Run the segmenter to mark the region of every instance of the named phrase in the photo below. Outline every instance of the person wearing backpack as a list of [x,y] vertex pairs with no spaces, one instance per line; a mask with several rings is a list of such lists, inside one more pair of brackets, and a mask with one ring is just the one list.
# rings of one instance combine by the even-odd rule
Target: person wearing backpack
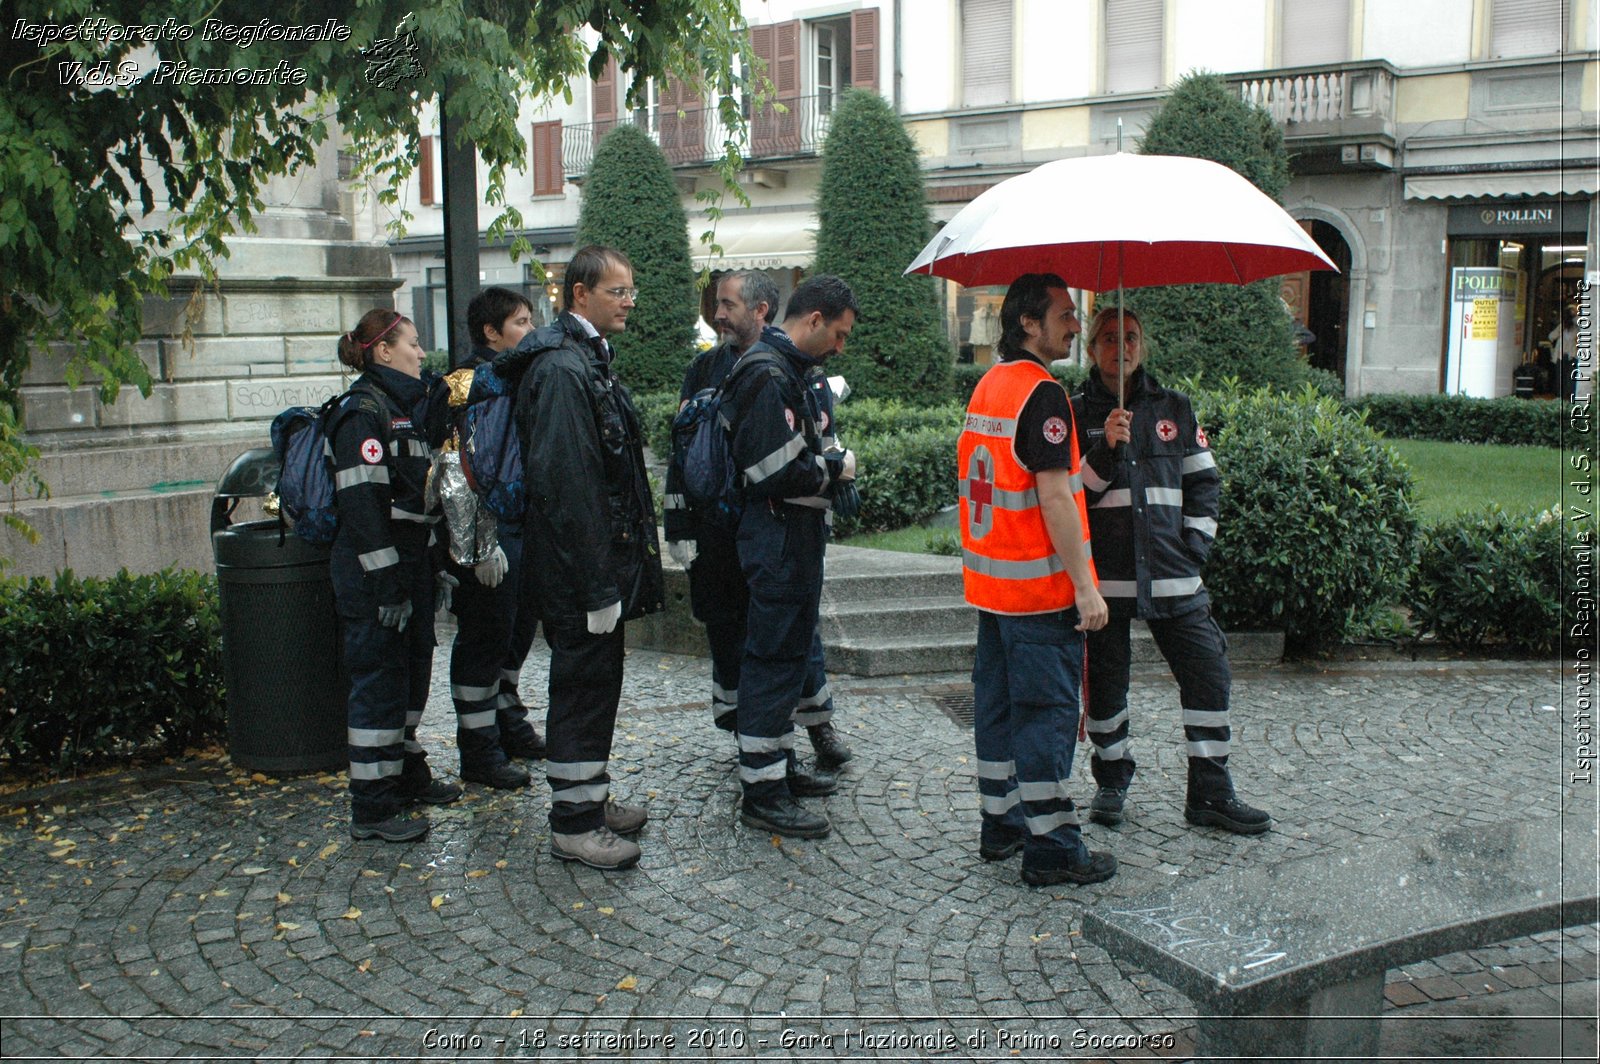
[[[667,471],[663,510],[669,554],[687,570],[692,614],[705,625],[712,662],[712,721],[720,730],[735,731],[740,668],[747,631],[748,591],[739,564],[733,526],[695,509],[684,491],[682,457],[676,454]],[[777,317],[779,294],[776,284],[760,270],[729,273],[718,279],[714,325],[725,342],[698,356],[690,363],[680,394],[680,411],[705,390],[722,388],[741,355],[759,342],[763,329]],[[831,772],[853,757],[831,724],[832,708],[820,635],[814,633],[806,680],[796,712],[796,721],[806,727],[817,755],[815,773],[803,773],[791,750],[788,760],[791,792],[803,796],[833,793],[838,785]],[[832,393],[820,368],[814,368],[809,384],[818,402],[825,443],[832,439]]]
[[788,777],[795,710],[804,689],[817,628],[829,507],[837,491],[856,476],[854,453],[825,451],[822,409],[807,381],[813,370],[841,351],[859,312],[852,290],[839,278],[821,275],[806,279],[791,295],[782,328],[768,326],[744,357],[775,353],[778,358],[747,372],[735,372],[724,401],[734,468],[742,472],[744,502],[735,537],[738,556],[749,594],[746,643],[740,669],[736,716],[742,796],[741,819],[748,826],[787,836],[816,838],[832,831],[828,819],[799,805]]
[[[531,647],[537,622],[532,610],[520,610],[519,586],[523,543],[521,522],[496,519],[497,546],[487,559],[474,566],[459,565],[446,557],[445,569],[459,582],[452,599],[458,626],[450,661],[450,688],[457,715],[457,739],[462,779],[498,789],[519,789],[530,784],[530,773],[508,758],[542,758],[546,745],[530,721],[517,689],[522,667]],[[490,287],[468,303],[468,331],[474,345],[469,359],[449,375],[458,433],[466,420],[456,399],[459,392],[464,403],[471,395],[471,383],[478,374],[493,372],[491,364],[499,354],[514,347],[532,328],[532,305],[523,295],[504,288]]]
[[538,612],[550,650],[546,769],[551,789],[551,852],[556,858],[606,870],[626,869],[639,861],[641,849],[625,836],[638,832],[647,821],[646,810],[611,800],[607,769],[622,684],[625,622],[663,608],[663,585],[652,494],[646,474],[639,417],[627,390],[614,374],[608,337],[624,331],[636,294],[630,260],[617,249],[591,245],[579,250],[568,265],[564,281],[564,310],[556,321],[529,334],[493,363],[500,376],[517,380],[515,415],[523,459],[526,508],[521,608]]
[[422,373],[423,352],[411,321],[390,309],[373,309],[337,344],[340,361],[361,374],[341,402],[328,412],[325,433],[334,479],[338,526],[331,550],[330,573],[342,629],[344,664],[350,680],[348,711],[352,837],[405,843],[424,837],[430,826],[425,816],[406,817],[404,807],[411,803],[447,804],[461,797],[461,787],[433,779],[415,735],[428,696],[434,641],[435,569],[428,555],[436,516],[428,513],[423,500],[432,447],[443,442],[448,419],[442,378]]

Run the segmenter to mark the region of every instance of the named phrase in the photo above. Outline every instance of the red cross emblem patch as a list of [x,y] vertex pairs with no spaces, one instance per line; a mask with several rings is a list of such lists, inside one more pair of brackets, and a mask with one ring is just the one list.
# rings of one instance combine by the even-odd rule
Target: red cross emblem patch
[[829,428],[830,420],[828,410],[824,409],[819,412],[819,427],[821,431],[825,431]]
[[360,451],[363,460],[369,464],[377,464],[382,461],[383,455],[382,446],[376,438],[369,438],[361,444]]
[[1061,417],[1050,417],[1044,423],[1042,429],[1044,438],[1053,445],[1059,445],[1066,438],[1067,428],[1066,422]]
[[785,408],[785,416],[788,428],[792,431],[795,427],[795,414],[791,409]]
[[1161,419],[1156,426],[1156,433],[1159,439],[1164,442],[1170,442],[1174,440],[1178,434],[1176,425],[1171,419]]
[[991,453],[984,446],[978,446],[970,456],[967,472],[966,492],[968,504],[968,528],[972,539],[981,539],[991,530],[993,521],[994,463]]
[[1195,438],[1198,445],[1202,447],[1209,447],[1208,439],[1202,427],[1197,422]]

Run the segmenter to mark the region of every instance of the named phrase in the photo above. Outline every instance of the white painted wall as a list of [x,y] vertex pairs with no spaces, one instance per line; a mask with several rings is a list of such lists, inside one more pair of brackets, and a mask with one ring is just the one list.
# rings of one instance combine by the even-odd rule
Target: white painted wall
[[1399,67],[1463,63],[1470,59],[1473,0],[1366,0],[1362,52],[1364,58],[1384,59]]
[[1167,53],[1172,64],[1169,71],[1174,81],[1193,70],[1202,69],[1217,73],[1256,70],[1268,67],[1267,8],[1275,0],[1176,0],[1170,4],[1167,26]]
[[1081,98],[1092,94],[1095,90],[1098,17],[1095,10],[1101,0],[1015,0],[1015,27],[1018,44],[1022,102],[1034,102]]
[[957,0],[909,0],[902,18],[902,109],[909,114],[945,111],[957,105],[959,63],[956,57],[959,29]]

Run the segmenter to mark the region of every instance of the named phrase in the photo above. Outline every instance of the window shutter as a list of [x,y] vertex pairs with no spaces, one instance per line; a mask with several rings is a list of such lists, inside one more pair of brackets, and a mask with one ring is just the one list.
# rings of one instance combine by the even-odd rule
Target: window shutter
[[1563,0],[1491,0],[1491,58],[1498,58],[1559,53],[1563,48],[1562,25]]
[[1310,66],[1343,62],[1349,58],[1349,0],[1293,0],[1280,5],[1280,65],[1287,67]]
[[1108,93],[1144,91],[1160,87],[1162,79],[1164,0],[1105,0],[1105,86]]
[[592,115],[595,141],[617,121],[617,66],[614,58],[608,58],[606,67],[602,74],[592,82]]
[[660,147],[670,162],[674,165],[702,161],[704,157],[702,103],[696,87],[670,76],[661,85],[659,93],[658,127]]
[[961,7],[963,94],[965,106],[984,106],[1011,102],[1012,92],[1013,0],[963,0]]
[[[776,113],[768,103],[751,115],[751,144],[753,154],[757,156],[773,154],[777,135]],[[776,26],[770,24],[750,27],[749,31],[752,51],[763,63],[766,77],[772,81],[776,81],[775,58],[775,38]]]
[[419,156],[417,167],[419,181],[420,203],[425,206],[431,206],[437,202],[435,191],[435,137],[425,135],[419,138]]
[[532,129],[534,189],[534,196],[561,195],[564,185],[564,175],[561,151],[562,145],[562,124],[559,120],[534,123]]
[[878,90],[879,9],[874,8],[851,12],[851,87]]

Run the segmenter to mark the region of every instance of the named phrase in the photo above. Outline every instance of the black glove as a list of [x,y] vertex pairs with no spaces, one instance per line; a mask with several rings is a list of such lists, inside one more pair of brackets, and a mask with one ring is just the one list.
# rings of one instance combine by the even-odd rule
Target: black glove
[[846,480],[834,483],[832,494],[833,512],[839,517],[845,519],[853,519],[859,514],[861,502],[854,480]]

